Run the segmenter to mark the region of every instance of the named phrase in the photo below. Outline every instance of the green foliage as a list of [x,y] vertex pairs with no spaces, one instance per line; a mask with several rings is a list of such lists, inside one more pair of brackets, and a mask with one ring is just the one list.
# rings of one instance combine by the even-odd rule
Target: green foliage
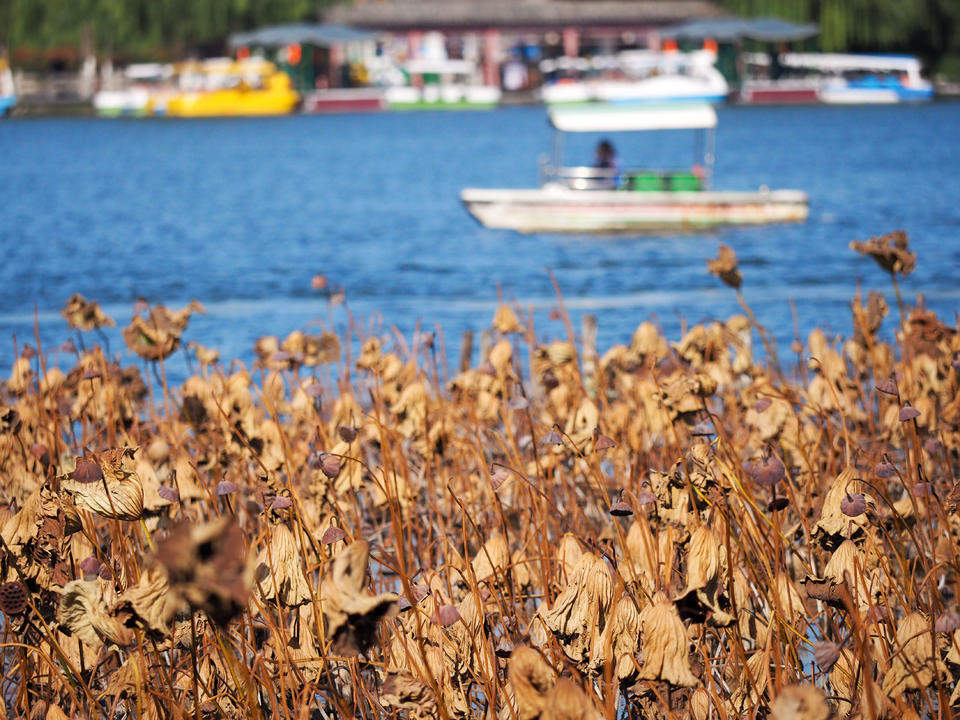
[[773,15],[796,21],[812,21],[821,25],[820,46],[824,51],[881,51],[908,52],[920,54],[935,70],[945,55],[960,52],[960,40],[957,32],[960,28],[960,0],[721,0],[721,4],[729,11],[747,16]]
[[120,53],[147,57],[171,52],[176,53],[223,41],[231,32],[276,23],[314,20],[322,3],[312,0],[0,0],[0,43],[12,48],[25,47],[40,51],[59,46],[82,48],[89,45],[97,52],[107,54]]

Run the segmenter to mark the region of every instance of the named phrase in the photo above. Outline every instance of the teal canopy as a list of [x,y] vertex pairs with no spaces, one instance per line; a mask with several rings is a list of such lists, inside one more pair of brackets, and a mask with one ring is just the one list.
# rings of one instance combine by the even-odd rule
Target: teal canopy
[[719,42],[733,42],[745,38],[765,42],[786,42],[806,39],[817,35],[819,31],[817,24],[791,22],[776,18],[767,17],[751,19],[735,18],[723,18],[696,20],[668,27],[660,31],[661,37],[680,39],[699,40],[711,38]]
[[233,48],[244,46],[265,47],[280,47],[293,44],[309,44],[321,47],[326,47],[360,41],[377,39],[377,34],[344,25],[332,24],[290,24],[266,27],[247,32],[235,33],[229,37],[229,45]]

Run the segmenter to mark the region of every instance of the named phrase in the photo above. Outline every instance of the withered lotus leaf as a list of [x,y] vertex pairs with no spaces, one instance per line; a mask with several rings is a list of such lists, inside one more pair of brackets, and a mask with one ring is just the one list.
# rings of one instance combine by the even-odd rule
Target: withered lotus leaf
[[896,653],[892,656],[890,668],[883,679],[882,688],[889,697],[893,698],[908,690],[923,690],[940,677],[950,677],[947,669],[940,656],[936,638],[928,618],[916,611],[902,618],[897,626],[896,639]]
[[596,705],[577,683],[568,678],[560,678],[546,697],[544,709],[540,716],[542,720],[602,720],[603,716]]
[[321,606],[327,625],[327,635],[334,653],[344,655],[355,655],[366,651],[373,642],[379,621],[393,617],[398,610],[398,596],[392,593],[372,594],[364,589],[369,561],[369,545],[363,541],[355,541],[341,550],[334,559],[331,573],[321,582],[320,589]]
[[854,241],[850,243],[850,248],[859,253],[873,258],[881,268],[892,274],[908,275],[914,271],[917,256],[909,250],[909,240],[905,231],[899,230],[887,234],[870,238],[867,242]]
[[[625,593],[615,605],[605,629],[605,636],[600,645],[604,652],[610,652],[604,661],[614,663],[614,677],[621,682],[629,681],[635,678],[637,665],[633,657],[640,647],[640,612],[634,599]],[[593,664],[595,669],[599,669],[600,663],[595,660]]]
[[380,700],[383,705],[392,710],[405,713],[405,717],[411,720],[439,720],[440,716],[435,697],[433,691],[424,683],[407,673],[401,672],[390,672],[381,689]]
[[503,334],[522,332],[522,328],[519,323],[518,319],[512,308],[505,304],[501,304],[496,309],[493,320],[493,327]]
[[569,659],[583,668],[588,667],[592,648],[597,645],[604,628],[612,600],[613,584],[606,562],[592,553],[588,552],[581,557],[570,581],[557,597],[550,609],[540,611],[546,626],[555,636]]
[[95,328],[106,327],[111,327],[115,325],[115,321],[104,313],[97,302],[86,299],[83,295],[75,293],[68,300],[61,313],[71,327],[83,331],[90,331]]
[[691,533],[687,558],[687,569],[686,588],[675,601],[681,617],[700,623],[709,618],[710,625],[722,627],[732,624],[735,618],[724,610],[725,602],[721,603],[720,595],[724,588],[727,565],[725,545],[715,531],[706,525],[702,525]]
[[252,566],[246,559],[246,542],[235,520],[227,515],[199,525],[186,520],[177,523],[157,546],[157,559],[167,572],[170,590],[182,605],[203,611],[218,625],[225,625],[246,607],[252,583]]
[[66,584],[61,592],[59,611],[59,624],[66,633],[76,636],[92,647],[99,648],[106,642],[119,646],[131,645],[135,638],[133,631],[126,627],[114,616],[109,613],[102,595],[102,587],[98,581],[74,580]]
[[831,709],[822,690],[811,684],[790,685],[782,689],[770,705],[770,720],[828,720],[832,713]]
[[721,243],[718,248],[718,254],[716,258],[707,261],[708,271],[720,279],[731,288],[739,289],[742,283],[742,276],[738,268],[738,261],[735,252],[728,246]]
[[518,646],[513,650],[508,663],[508,677],[516,705],[518,720],[534,720],[540,716],[545,706],[547,693],[553,688],[557,681],[557,677],[553,668],[547,663],[539,652],[527,646]]
[[178,609],[177,599],[171,594],[166,571],[161,565],[153,565],[145,570],[136,584],[130,586],[119,595],[111,611],[121,618],[128,616],[125,624],[141,627],[159,636],[167,636],[170,631],[170,625]]
[[483,544],[474,557],[471,564],[478,583],[486,581],[496,584],[498,575],[503,581],[503,574],[510,562],[510,549],[503,535],[498,532],[494,534]]
[[640,679],[665,682],[678,687],[693,687],[700,683],[691,671],[689,659],[689,643],[684,625],[674,604],[660,593],[652,603],[644,608],[640,613],[643,661],[639,675]]
[[[139,519],[143,514],[144,493],[140,478],[133,470],[131,461],[135,451],[131,448],[110,449],[85,459],[74,472],[63,481],[63,488],[71,494],[77,507],[91,511],[103,517],[130,521]],[[101,476],[100,481],[89,479],[94,474],[90,468],[91,461],[95,464]]]
[[135,314],[130,324],[123,329],[123,336],[128,348],[145,360],[163,360],[179,348],[182,334],[186,328],[193,312],[204,312],[203,306],[194,301],[180,311],[172,311],[161,305],[154,306],[146,316]]
[[268,601],[276,599],[280,603],[288,607],[296,607],[305,603],[311,599],[310,589],[302,570],[300,550],[293,533],[285,524],[275,524],[267,541],[258,558],[257,583],[263,598]]

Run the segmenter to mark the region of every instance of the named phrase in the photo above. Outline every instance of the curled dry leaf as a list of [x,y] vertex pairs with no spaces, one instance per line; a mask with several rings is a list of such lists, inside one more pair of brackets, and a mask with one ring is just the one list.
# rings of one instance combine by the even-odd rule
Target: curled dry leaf
[[728,246],[721,243],[718,248],[718,254],[716,258],[707,261],[707,267],[709,272],[720,279],[731,288],[739,289],[742,283],[742,276],[738,268],[738,262],[735,252]]
[[119,619],[109,613],[102,595],[102,585],[97,581],[74,580],[66,584],[61,593],[59,608],[59,623],[64,632],[77,637],[92,647],[98,648],[107,642],[119,646],[125,646],[134,642],[135,638],[133,631],[123,625]]
[[603,716],[594,702],[577,684],[568,678],[560,678],[545,698],[545,706],[541,716],[541,720],[602,720]]
[[177,599],[171,594],[165,569],[158,565],[154,565],[141,574],[139,581],[120,594],[112,609],[113,613],[124,620],[125,624],[140,627],[158,636],[167,636],[170,631],[169,627],[178,609]]
[[381,689],[380,700],[383,705],[392,710],[405,713],[405,717],[411,720],[439,720],[440,716],[434,693],[426,684],[406,673],[397,671],[389,673]]
[[660,595],[640,613],[643,656],[643,662],[639,675],[640,679],[666,682],[677,687],[693,687],[700,683],[691,671],[689,659],[689,643],[684,625],[674,604]]
[[520,326],[519,321],[512,308],[505,304],[501,304],[496,309],[492,324],[495,329],[504,334],[522,332],[523,328]]
[[366,651],[373,642],[379,621],[393,616],[398,608],[398,596],[392,593],[373,595],[364,589],[369,560],[369,545],[363,541],[355,541],[341,550],[334,559],[331,573],[320,583],[321,606],[327,625],[327,632],[332,652],[339,655],[355,655]]
[[[108,450],[95,454],[78,464],[79,479],[75,471],[63,480],[63,488],[72,495],[77,507],[91,511],[103,517],[130,521],[139,519],[143,513],[143,487],[139,477],[132,467],[132,459],[136,450],[130,448]],[[98,474],[91,468],[91,463],[95,464],[101,478],[93,479]]]
[[917,256],[909,250],[909,240],[905,231],[899,230],[887,234],[870,238],[867,242],[854,241],[850,243],[850,248],[859,253],[873,258],[881,268],[892,274],[907,275],[914,271]]
[[111,327],[115,325],[114,320],[105,314],[96,301],[88,300],[81,294],[75,293],[68,300],[61,313],[71,327],[78,330],[90,331],[96,328]]
[[192,301],[190,305],[178,311],[172,311],[161,305],[154,306],[146,316],[138,314],[133,317],[130,324],[123,331],[124,340],[130,350],[146,360],[163,360],[179,348],[182,334],[186,328],[193,311],[204,312],[202,305]]

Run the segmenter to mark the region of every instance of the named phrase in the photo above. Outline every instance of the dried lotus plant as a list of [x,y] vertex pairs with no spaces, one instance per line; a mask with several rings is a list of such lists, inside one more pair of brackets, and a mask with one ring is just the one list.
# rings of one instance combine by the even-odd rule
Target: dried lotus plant
[[[960,704],[960,466],[960,334],[954,321],[917,302],[893,322],[882,295],[866,286],[834,326],[853,328],[847,339],[819,327],[796,339],[785,362],[738,291],[743,314],[687,325],[676,337],[647,320],[616,346],[595,348],[596,327],[585,321],[581,340],[559,307],[538,336],[517,307],[499,307],[479,349],[447,378],[442,333],[386,334],[355,321],[348,332],[284,328],[255,342],[249,364],[191,345],[196,371],[160,363],[181,345],[189,314],[137,304],[122,355],[69,339],[54,356],[43,346],[21,348],[0,385],[0,614],[4,701],[10,717],[338,717],[462,719],[642,717],[651,720],[735,718],[947,718]],[[901,283],[914,262],[905,238],[891,237],[869,248]],[[79,330],[105,323],[92,301],[74,298],[68,320]],[[710,269],[738,287],[741,279],[732,252],[722,251]]]

